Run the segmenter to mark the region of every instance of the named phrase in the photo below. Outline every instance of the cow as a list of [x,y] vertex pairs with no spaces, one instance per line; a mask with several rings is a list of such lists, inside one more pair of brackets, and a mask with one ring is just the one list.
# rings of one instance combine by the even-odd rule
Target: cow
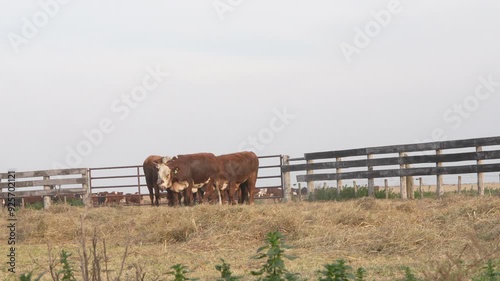
[[164,164],[171,159],[168,157],[164,157],[156,155],[150,155],[144,160],[143,167],[144,174],[145,176],[151,202],[151,206],[159,206],[160,202],[160,188],[158,184],[158,165],[163,162]]
[[263,197],[265,196],[267,192],[267,188],[260,188],[257,194],[257,197]]
[[118,205],[124,201],[124,199],[123,192],[120,192],[114,191],[109,193],[108,193],[106,197],[107,197],[106,203],[108,203],[113,206],[116,205]]
[[140,205],[141,201],[141,197],[137,191],[135,194],[127,193],[125,196],[125,203],[128,205],[132,204],[136,204]]
[[27,207],[29,205],[33,205],[37,203],[43,203],[44,199],[43,200],[43,196],[25,196],[27,197],[23,197],[24,205],[24,207]]
[[106,205],[108,201],[108,197],[106,196],[109,194],[106,190],[106,192],[99,192],[98,195],[98,205]]
[[[167,161],[164,160],[155,165],[158,169],[158,185],[163,188],[168,189],[176,193],[184,192],[184,205],[193,205],[193,191],[197,191],[201,188],[208,189],[213,188],[213,185],[218,172],[217,158],[211,153],[198,153],[194,154],[178,155]],[[179,201],[178,196],[172,196],[173,201],[173,205],[178,205]]]
[[275,203],[277,202],[281,202],[283,197],[283,189],[278,187],[276,188],[268,188],[267,191],[266,195],[267,197],[271,197]]
[[239,196],[238,202],[241,203],[247,202],[249,204],[253,204],[254,200],[256,182],[258,173],[259,161],[257,156],[252,152],[245,151],[236,153],[221,155],[217,156],[218,170],[218,174],[216,180],[216,189],[223,190],[228,187],[229,195],[229,204],[235,204],[234,197],[237,191]]

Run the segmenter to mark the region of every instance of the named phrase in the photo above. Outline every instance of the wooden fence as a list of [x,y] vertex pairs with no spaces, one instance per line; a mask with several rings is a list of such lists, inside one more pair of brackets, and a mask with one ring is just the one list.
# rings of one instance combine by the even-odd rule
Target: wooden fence
[[[83,195],[83,201],[87,204],[91,204],[89,195],[90,191],[88,184],[88,171],[85,167],[78,169],[64,169],[52,170],[28,171],[9,173],[0,173],[0,188],[2,191],[0,197],[4,199],[15,197],[17,199],[21,198],[38,196],[43,197],[44,204],[44,208],[48,208],[51,203],[51,197],[59,196],[61,197],[68,196]],[[81,187],[75,188],[61,188],[65,185],[81,185]],[[26,189],[32,187],[39,187],[44,189],[30,190]],[[13,192],[8,191],[9,187],[16,186]],[[15,178],[11,177],[15,174]],[[52,177],[59,177],[57,178],[50,178]]]
[[[441,197],[443,193],[443,175],[476,173],[477,177],[478,194],[482,196],[484,192],[483,173],[500,171],[500,163],[483,164],[484,160],[500,159],[500,150],[484,150],[485,147],[500,145],[500,137],[481,138],[400,145],[373,147],[355,149],[308,153],[302,158],[288,159],[292,161],[305,161],[305,164],[289,164],[282,167],[285,180],[288,184],[285,188],[288,197],[290,193],[290,172],[306,172],[297,176],[297,182],[307,182],[308,192],[314,192],[314,181],[336,180],[338,189],[342,188],[342,180],[349,179],[368,179],[368,195],[374,198],[374,178],[400,177],[400,191],[402,199],[408,199],[407,182],[407,177],[414,176],[423,176],[436,175],[437,196]],[[335,172],[321,173],[316,172],[324,169],[335,169]],[[458,152],[454,153],[453,149],[474,150],[466,152]],[[461,161],[475,161],[475,164],[464,165]],[[343,171],[343,169],[354,169],[362,168],[362,171]],[[429,165],[425,167],[411,167],[411,165],[421,165],[423,164]],[[397,156],[379,157],[384,155],[397,154]],[[397,168],[387,168],[387,166],[397,166]],[[420,155],[408,155],[410,154],[422,154]]]
[[[297,176],[297,182],[307,182],[307,189],[314,194],[314,181],[337,181],[337,191],[342,187],[342,180],[349,179],[368,179],[368,195],[374,197],[374,178],[384,178],[399,177],[401,198],[406,199],[412,191],[407,190],[407,177],[436,175],[437,182],[437,194],[440,198],[443,193],[443,175],[460,174],[477,174],[478,195],[484,195],[484,173],[500,171],[500,163],[484,163],[484,161],[500,159],[500,150],[492,146],[500,146],[500,137],[482,138],[400,145],[374,147],[344,150],[308,153],[299,158],[291,158],[286,155],[259,156],[260,159],[277,159],[278,163],[260,165],[262,171],[270,170],[268,174],[259,174],[259,180],[278,180],[280,184],[262,185],[257,188],[282,190],[282,195],[273,197],[284,197],[285,201],[291,200],[291,172],[306,172]],[[139,193],[144,184],[141,166],[120,167],[68,169],[21,172],[15,172],[15,196],[19,198],[33,196],[43,196],[45,209],[50,206],[50,196],[72,196],[76,194],[83,195],[83,199],[86,205],[92,206],[91,189],[110,188],[137,187]],[[111,169],[109,168],[132,168],[133,174],[121,175],[93,175],[99,170]],[[110,179],[115,180],[124,178],[132,179],[134,183],[127,185],[94,185],[92,181]],[[0,173],[0,188],[4,191],[0,194],[3,199],[10,197],[6,191],[9,186],[9,173]],[[64,185],[82,185],[77,188],[56,188]],[[336,172],[316,173],[322,170],[334,170]],[[37,190],[27,190],[29,187],[44,187]],[[475,164],[462,164],[463,161],[474,161]],[[429,165],[425,167],[412,167],[412,165]],[[298,161],[306,162],[301,164],[289,164]],[[353,169],[363,169],[360,171],[353,171]],[[457,149],[462,150],[458,152],[452,151]]]

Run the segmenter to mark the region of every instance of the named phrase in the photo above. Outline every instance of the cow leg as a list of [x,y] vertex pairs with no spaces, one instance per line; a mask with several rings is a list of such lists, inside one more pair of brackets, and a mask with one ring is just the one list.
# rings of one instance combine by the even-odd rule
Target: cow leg
[[205,189],[199,188],[197,194],[197,202],[198,204],[202,204],[203,202],[204,195],[205,193]]
[[193,200],[192,205],[197,205],[195,204],[200,203],[198,201],[200,189],[197,189],[196,192],[193,192]]
[[193,204],[193,194],[192,189],[194,186],[193,182],[191,181],[190,181],[188,186],[184,191],[184,196],[185,194],[184,201],[186,206],[192,206]]
[[255,188],[256,188],[257,172],[256,172],[248,178],[247,182],[248,196],[249,196],[248,201],[249,204],[253,204],[254,200]]
[[[201,199],[200,202],[206,202],[213,201],[214,191],[218,189],[216,182],[216,181],[213,180],[211,178],[205,186],[204,185],[204,190],[202,198],[199,199]],[[197,191],[200,192],[200,189]]]
[[234,205],[235,205],[234,196],[236,192],[236,182],[232,181],[230,181],[229,184],[229,204]]
[[223,196],[222,198],[220,189],[217,188],[217,193],[219,205],[223,204]]
[[174,207],[178,205],[179,203],[179,198],[178,193],[169,188],[167,190],[167,197],[168,205],[172,207]]
[[153,188],[151,184],[147,184],[148,192],[149,190],[149,195],[151,203],[151,206],[154,206],[154,193]]
[[230,200],[229,202],[229,193],[230,195],[229,187],[226,188],[226,189],[222,191],[221,196],[222,194],[222,203],[225,204],[229,204]]
[[174,196],[173,192],[169,187],[167,190],[167,196],[166,194],[168,205],[169,206],[173,206],[174,200]]
[[244,204],[246,200],[247,202],[248,200],[248,183],[246,182],[244,182],[240,184],[239,189],[239,198],[238,203],[240,204]]
[[154,188],[155,194],[155,205],[158,206],[159,206],[160,202],[160,193],[158,184],[156,184]]

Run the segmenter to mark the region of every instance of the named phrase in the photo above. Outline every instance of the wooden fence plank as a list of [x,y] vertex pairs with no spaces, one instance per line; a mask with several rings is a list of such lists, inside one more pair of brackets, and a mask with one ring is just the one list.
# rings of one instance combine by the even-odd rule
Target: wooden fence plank
[[303,182],[310,181],[327,181],[343,179],[355,179],[378,178],[388,177],[415,176],[437,175],[440,174],[444,175],[447,174],[468,174],[481,172],[485,173],[490,172],[500,172],[500,163],[494,163],[496,164],[473,165],[457,166],[435,167],[413,168],[403,170],[397,169],[380,170],[368,171],[348,172],[340,174],[331,173],[327,174],[299,175],[297,177],[297,181]]
[[[18,197],[39,196],[48,196],[55,195],[62,196],[83,195],[86,191],[82,188],[62,188],[64,189],[52,190],[44,190],[22,191],[18,191],[14,192],[15,196]],[[7,198],[8,194],[7,192],[2,192],[4,193],[0,193],[0,198]]]
[[[16,172],[16,179],[21,178],[25,178],[51,176],[72,175],[81,174],[83,175],[86,171],[88,169],[84,168],[78,168],[74,169],[64,169],[50,170],[30,171],[20,172]],[[0,179],[7,179],[8,173],[0,173]]]
[[283,171],[304,171],[308,169],[316,170],[327,169],[333,169],[350,168],[374,166],[384,166],[408,164],[421,164],[441,162],[451,162],[470,161],[500,159],[500,150],[493,150],[491,151],[471,152],[450,154],[432,155],[426,155],[408,156],[403,158],[397,157],[392,157],[373,159],[368,159],[334,162],[327,162],[308,164],[300,164],[285,166],[283,167]]
[[[84,184],[87,180],[83,178],[67,178],[65,179],[54,179],[44,180],[22,181],[17,181],[15,182],[16,186],[16,188],[29,187],[43,186],[54,185],[76,184]],[[0,183],[0,188],[7,188],[8,186],[8,182],[4,182]],[[17,175],[16,173],[16,177],[17,179]]]
[[370,154],[382,154],[406,152],[425,151],[441,149],[446,149],[463,148],[481,146],[496,145],[500,144],[500,137],[489,137],[485,138],[481,138],[458,140],[412,144],[398,145],[374,147],[354,149],[334,151],[320,152],[309,153],[303,154],[307,160],[328,159],[331,158],[341,157],[360,156]]

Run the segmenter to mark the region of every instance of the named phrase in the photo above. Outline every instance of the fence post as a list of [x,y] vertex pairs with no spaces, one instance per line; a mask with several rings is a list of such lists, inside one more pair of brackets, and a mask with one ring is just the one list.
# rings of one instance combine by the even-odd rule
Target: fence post
[[141,186],[140,175],[140,166],[138,166],[137,168],[137,172],[138,188],[138,192],[139,196],[141,195],[141,191],[140,186]]
[[[482,173],[477,173],[478,188],[478,192],[479,196],[484,196],[484,174]],[[477,153],[482,152],[483,148],[482,146],[478,146],[477,145],[476,150]],[[477,165],[481,165],[483,164],[483,160],[477,160]]]
[[[375,197],[374,192],[374,179],[372,178],[368,178],[368,196],[372,198],[374,198]],[[368,154],[367,157],[368,160],[373,159],[373,154]],[[368,172],[373,171],[373,166],[368,165]]]
[[388,179],[384,179],[385,193],[385,198],[388,199]]
[[423,199],[422,183],[422,177],[419,177],[419,188],[420,198]]
[[[336,172],[337,175],[342,173],[342,170],[339,166],[340,166],[341,158],[342,157],[336,157],[336,160],[338,167],[337,165]],[[337,189],[339,192],[342,187],[342,183],[343,184],[341,179],[339,179],[335,182],[337,182]]]
[[458,194],[461,194],[462,178],[461,176],[458,176]]
[[[291,202],[292,200],[291,181],[290,177],[290,173],[291,172],[287,171],[282,173],[283,183],[284,198],[284,202]],[[291,158],[287,155],[283,155],[281,156],[282,158],[281,163],[282,167],[290,165],[289,164],[289,158]]]
[[356,199],[357,197],[357,185],[356,181],[353,181],[354,196]]
[[298,200],[301,201],[302,201],[301,194],[302,189],[301,184],[302,183],[298,183]]
[[[400,176],[400,193],[401,199],[406,200],[408,199],[407,194],[406,176]],[[406,155],[405,153],[401,152],[400,151],[399,156],[400,170],[404,170],[406,166],[404,163],[403,159]]]
[[[407,194],[408,199],[415,199],[414,192],[414,177],[412,176],[406,176],[406,180]],[[406,164],[405,167],[407,169],[411,168],[411,164]],[[407,155],[405,152],[405,157],[407,157]]]
[[[312,194],[311,195],[311,200],[314,201],[315,201],[315,192],[314,181],[309,181],[311,180],[307,181],[307,187],[308,193]],[[306,171],[306,175],[313,175],[315,171],[307,169],[309,170]],[[309,164],[313,164],[313,160],[307,160],[306,163]]]
[[83,190],[84,188],[83,202],[86,207],[92,207],[91,187],[90,184],[91,173],[90,169],[86,169],[82,176],[84,178],[84,182],[82,185]]
[[[443,187],[443,177],[442,175],[438,173],[437,177],[436,186],[436,193],[438,198],[442,198],[444,192]],[[442,167],[442,162],[441,162],[438,160],[435,166],[439,168]],[[441,149],[437,149],[436,151],[436,155],[438,156],[442,154],[442,150]]]
[[[44,209],[46,209],[50,208],[51,204],[51,199],[50,195],[46,195],[48,196],[44,196],[43,199]],[[52,189],[50,185],[44,185],[44,190],[50,190]],[[43,176],[43,181],[48,180],[51,178],[48,176]]]

